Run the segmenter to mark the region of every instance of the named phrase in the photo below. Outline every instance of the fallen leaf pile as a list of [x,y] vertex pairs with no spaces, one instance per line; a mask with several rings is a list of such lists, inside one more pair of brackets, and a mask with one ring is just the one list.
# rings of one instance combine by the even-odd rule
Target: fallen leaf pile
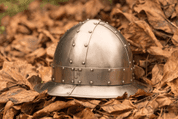
[[[49,4],[42,8],[40,8],[41,0],[35,0],[34,2],[30,3],[28,9],[19,13],[12,17],[6,16],[1,19],[1,25],[5,27],[5,32],[0,35],[0,118],[5,119],[78,119],[178,119],[178,47],[178,7],[177,0],[113,0],[112,3],[107,0],[71,0],[58,6],[54,6]],[[36,92],[33,88],[36,84],[43,83],[51,80],[51,64],[56,46],[63,34],[74,25],[78,24],[79,22],[88,19],[100,19],[107,22],[118,29],[124,36],[131,45],[131,48],[134,55],[135,73],[135,79],[151,87],[150,91],[146,92],[140,89],[133,95],[128,97],[127,92],[121,96],[114,99],[97,99],[58,97],[48,95],[46,90],[41,93]]]

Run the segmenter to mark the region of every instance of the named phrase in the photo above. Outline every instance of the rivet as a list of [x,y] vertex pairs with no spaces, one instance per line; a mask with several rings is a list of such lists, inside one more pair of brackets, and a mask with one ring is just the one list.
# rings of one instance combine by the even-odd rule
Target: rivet
[[135,77],[132,78],[135,79]]
[[111,70],[112,69],[108,69],[109,73]]
[[131,79],[130,81],[132,82],[134,80]]
[[70,62],[71,65],[73,61],[70,59],[69,63]]
[[85,62],[82,62],[83,65],[85,65]]
[[135,62],[134,59],[133,62]]
[[81,23],[86,23],[84,21]]
[[74,69],[76,68],[71,68],[72,71],[76,70]]
[[127,44],[130,45],[130,43]]
[[117,31],[114,32],[117,33]]
[[128,45],[125,44],[124,46],[126,47]]
[[132,68],[131,69],[132,71]]
[[92,31],[87,31],[90,33],[92,33]]
[[63,83],[66,81],[62,80]]
[[85,47],[89,46],[87,45],[89,44],[84,44]]
[[75,45],[73,42],[72,46],[74,47]]
[[54,81],[55,79],[53,76],[52,80]]
[[62,69],[65,69],[65,67],[62,67]]
[[86,19],[89,20],[89,18]]
[[108,84],[111,84],[111,81],[108,81]]
[[73,83],[74,83],[74,80],[70,81]]
[[131,74],[134,75],[134,73]]
[[125,71],[125,69],[122,70]]
[[77,30],[77,34],[79,31],[81,30]]
[[119,32],[121,31],[119,30],[118,30]]
[[124,83],[124,80],[121,82]]
[[78,82],[80,85],[82,81],[78,81]]
[[90,81],[90,84],[93,84],[93,81]]
[[128,62],[131,64],[131,61]]
[[95,71],[93,70],[95,69],[90,69],[91,72]]
[[78,71],[82,71],[81,67],[80,69],[79,67]]
[[106,22],[107,24],[109,23],[107,22]]

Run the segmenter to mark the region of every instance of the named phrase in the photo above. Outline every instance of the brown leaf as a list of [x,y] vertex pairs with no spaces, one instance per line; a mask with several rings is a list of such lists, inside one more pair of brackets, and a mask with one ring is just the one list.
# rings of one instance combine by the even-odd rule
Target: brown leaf
[[136,107],[131,103],[131,101],[126,99],[120,104],[113,104],[115,105],[112,104],[101,107],[102,109],[109,113],[117,112],[121,111],[120,112],[128,111]]
[[9,26],[10,18],[12,18],[8,15],[1,18],[1,25],[6,27],[8,24]]
[[0,96],[0,103],[5,103],[9,100],[10,100],[15,104],[20,104],[20,103],[32,101],[39,93],[35,91],[29,90],[23,89],[25,88],[13,87],[15,88],[11,88],[9,91],[3,92]]
[[50,104],[42,109],[38,111],[33,114],[33,118],[41,117],[46,115],[50,113],[51,112],[56,111],[60,111],[62,109],[69,107],[76,104],[75,103],[74,101],[63,102],[65,101],[57,101],[55,102]]
[[156,55],[154,56],[158,55],[156,56],[162,56],[167,58],[171,56],[171,53],[175,50],[177,49],[172,49],[172,50],[169,48],[163,50],[162,48],[154,46],[152,46],[148,48],[147,52],[152,55]]
[[50,32],[44,29],[38,29],[38,32],[42,32],[43,33],[48,37],[52,40],[50,41],[53,41],[55,44],[58,40],[54,38]]
[[162,64],[157,64],[153,67],[152,72],[152,77],[151,81],[153,86],[155,86],[160,83],[161,83],[161,80],[163,76],[163,69],[164,65]]
[[125,38],[130,40],[137,44],[140,47],[138,48],[142,48],[143,50],[143,52],[146,52],[144,51],[147,47],[148,48],[151,46],[155,46],[155,45],[161,48],[163,47],[162,45],[157,39],[151,29],[149,25],[144,21],[140,20],[141,21],[136,21],[129,24],[129,26],[125,29],[124,34]]
[[102,101],[98,100],[82,100],[82,101],[74,99],[76,100],[73,100],[77,103],[78,103],[84,106],[85,107],[93,109]]
[[128,117],[131,113],[131,111],[130,111],[120,114],[119,113],[116,119],[122,119]]
[[178,78],[175,79],[167,83],[171,88],[171,91],[175,94],[173,95],[178,96]]
[[100,10],[104,9],[105,6],[101,3],[101,0],[89,0],[85,5],[86,12],[85,10],[87,17],[88,18],[94,18],[98,13],[99,11],[100,13]]
[[30,34],[31,32],[28,28],[22,25],[18,25],[17,33],[18,32],[19,33],[26,34]]
[[33,52],[26,55],[27,58],[32,57],[34,58],[32,59],[44,56],[46,52],[44,48],[39,48],[33,51]]
[[161,84],[161,86],[163,86],[168,82],[172,81],[177,78],[178,78],[178,50],[177,50],[173,52],[168,60],[164,66],[164,72]]
[[174,34],[171,40],[172,40],[173,44],[176,46],[178,46],[178,31],[177,29],[174,33]]
[[3,115],[5,115],[10,108],[14,105],[12,101],[8,101],[5,106],[4,108],[4,112]]
[[173,24],[170,24],[169,20],[166,18],[162,10],[161,6],[157,1],[149,0],[144,0],[146,1],[139,2],[134,6],[134,10],[138,13],[142,13],[140,12],[143,11],[145,12],[149,23],[153,28],[158,30],[162,30],[168,33],[173,33],[173,32],[175,29],[176,28],[171,25]]
[[1,72],[2,79],[5,77],[9,77],[6,80],[6,81],[11,82],[13,82],[15,84],[22,84],[27,85],[30,89],[34,89],[33,88],[29,81],[26,78],[27,75],[35,74],[35,72],[33,70],[34,67],[30,64],[26,63],[28,62],[21,61],[18,61],[14,62],[4,62],[3,68]]
[[76,2],[75,5],[71,3],[65,5],[65,9],[67,16],[74,16],[75,19],[79,21],[81,21],[83,18],[83,11],[85,10],[85,6],[80,2]]
[[43,0],[36,0],[32,2],[31,2],[28,7],[29,10],[32,11],[40,8],[40,2]]
[[14,119],[14,117],[17,113],[18,111],[13,108],[11,108],[8,110],[7,111],[5,115],[3,115],[3,119]]
[[53,43],[53,44],[49,46],[46,50],[47,55],[53,58],[54,56],[55,51],[57,46],[57,43]]
[[47,82],[51,80],[51,77],[52,71],[51,67],[47,67],[41,66],[36,70],[39,71],[39,74],[42,80],[42,81]]
[[111,20],[116,20],[116,18],[119,19],[119,20],[121,24],[121,27],[120,25],[118,29],[120,29],[125,28],[123,29],[127,28],[130,22],[133,22],[138,20],[138,18],[137,18],[132,14],[124,12],[122,12],[117,6],[113,8],[110,14]]
[[39,40],[39,39],[33,36],[28,35],[24,36],[20,36],[19,34],[19,37],[16,37],[16,40],[14,40],[11,46],[13,47],[11,48],[15,48],[15,49],[20,51],[26,54],[34,51],[38,48]]
[[[74,118],[75,119],[98,119],[91,110],[92,109],[86,108],[85,109],[75,115]],[[76,118],[76,117],[77,117],[78,118]]]
[[173,104],[171,96],[164,94],[160,94],[156,99],[157,104],[158,102],[159,107],[169,106],[172,102]]
[[144,72],[143,68],[139,67],[140,66],[135,65],[134,72],[135,75],[137,79],[138,79],[144,76],[145,74],[145,70]]
[[150,96],[152,94],[144,91],[145,90],[139,89],[138,90],[134,95],[130,96],[132,98],[136,98],[142,96]]

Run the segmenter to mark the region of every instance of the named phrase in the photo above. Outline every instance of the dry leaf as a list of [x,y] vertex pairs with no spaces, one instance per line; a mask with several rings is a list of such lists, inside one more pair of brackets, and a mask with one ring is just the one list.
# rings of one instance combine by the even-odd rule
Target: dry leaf
[[69,107],[76,104],[75,103],[74,101],[63,102],[65,101],[57,101],[55,102],[54,102],[50,104],[42,109],[38,111],[33,114],[33,118],[37,118],[38,116],[38,118],[46,115],[50,113],[51,112],[56,111],[60,111],[62,109]]
[[10,90],[3,92],[0,96],[0,103],[5,103],[10,100],[15,104],[20,104],[20,103],[32,101],[39,93],[35,91],[29,90],[23,89],[25,88],[13,87],[15,88],[11,88]]
[[163,69],[164,65],[162,64],[157,64],[153,67],[152,72],[152,77],[151,81],[153,86],[157,86],[156,85],[161,83],[161,80],[163,76]]
[[101,3],[101,0],[89,0],[85,5],[85,7],[84,5],[86,12],[85,10],[87,18],[94,18],[94,16],[96,16],[100,11],[100,10],[104,9],[105,6]]
[[47,82],[51,80],[52,71],[51,67],[47,67],[41,66],[36,70],[38,71],[40,76],[42,80],[42,81]]
[[171,25],[173,24],[170,24],[169,20],[165,17],[160,5],[157,1],[149,0],[145,0],[143,1],[138,3],[134,6],[134,10],[138,13],[142,13],[140,12],[143,11],[146,13],[147,19],[150,25],[154,28],[158,30],[162,30],[168,33],[173,33],[173,32],[175,29],[176,28]]
[[135,108],[131,101],[126,99],[120,104],[112,104],[101,107],[102,109],[109,113],[117,112],[121,112],[128,111]]
[[94,109],[92,108],[94,108],[102,101],[98,100],[81,100],[83,101],[78,100],[74,100],[75,102],[80,104],[84,106],[85,107]]
[[155,45],[161,48],[162,48],[162,44],[158,41],[151,29],[149,25],[144,21],[143,21],[139,20],[141,21],[136,21],[129,24],[128,28],[125,29],[124,34],[125,38],[126,38],[132,41],[138,45],[140,49],[141,48],[142,48],[144,52],[145,52],[144,50],[150,47],[151,46],[155,46]]

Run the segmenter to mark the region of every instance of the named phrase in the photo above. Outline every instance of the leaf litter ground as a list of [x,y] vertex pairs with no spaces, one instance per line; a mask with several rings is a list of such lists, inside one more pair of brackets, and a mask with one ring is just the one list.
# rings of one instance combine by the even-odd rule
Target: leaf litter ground
[[[4,33],[0,35],[0,106],[0,118],[5,119],[54,119],[124,119],[174,119],[178,118],[178,48],[178,5],[176,0],[127,0],[121,1],[113,0],[111,5],[108,0],[77,0],[73,0],[64,3],[59,6],[55,6],[48,4],[41,9],[40,8],[41,0],[35,0],[34,2],[30,3],[28,9],[19,13],[12,17],[6,16],[1,19],[1,24],[6,29]],[[94,18],[109,22],[113,26],[120,30],[124,36],[131,45],[131,48],[134,55],[135,64],[135,79],[151,87],[150,91],[146,92],[140,89],[133,95],[128,97],[126,93],[121,96],[114,99],[99,99],[69,98],[49,96],[46,91],[39,93],[33,89],[36,84],[41,83],[45,83],[51,79],[51,70],[50,65],[53,59],[54,52],[57,44],[61,36],[75,24],[88,18]],[[0,7],[5,8],[2,4]]]

